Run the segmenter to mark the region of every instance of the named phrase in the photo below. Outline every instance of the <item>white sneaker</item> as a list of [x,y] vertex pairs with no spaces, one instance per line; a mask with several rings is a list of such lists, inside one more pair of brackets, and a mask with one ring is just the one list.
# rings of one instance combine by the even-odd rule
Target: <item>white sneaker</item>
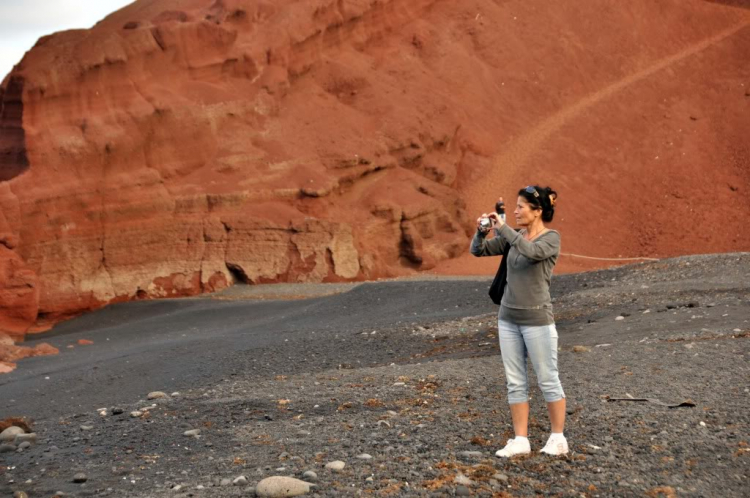
[[495,454],[498,457],[504,458],[508,458],[519,455],[526,454],[530,454],[530,445],[528,439],[519,440],[513,439],[508,439],[506,446],[502,449],[497,451]]
[[568,453],[569,449],[567,441],[564,437],[559,437],[553,438],[551,435],[545,446],[540,452],[553,456],[564,455]]

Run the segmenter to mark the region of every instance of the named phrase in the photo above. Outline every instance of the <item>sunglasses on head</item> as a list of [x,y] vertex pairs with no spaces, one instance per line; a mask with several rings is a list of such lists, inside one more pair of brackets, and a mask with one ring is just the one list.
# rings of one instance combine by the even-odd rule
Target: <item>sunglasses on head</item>
[[539,194],[536,189],[532,186],[527,186],[524,191],[530,194],[533,194],[535,198],[539,198]]

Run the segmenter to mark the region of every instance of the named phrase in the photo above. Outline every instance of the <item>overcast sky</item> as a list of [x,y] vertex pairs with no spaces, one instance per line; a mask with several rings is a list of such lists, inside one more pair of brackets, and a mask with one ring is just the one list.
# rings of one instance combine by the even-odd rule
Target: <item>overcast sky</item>
[[76,28],[89,28],[112,12],[132,2],[134,0],[0,0],[0,82],[11,71],[12,67],[20,61],[25,53],[33,46],[40,37],[59,31]]

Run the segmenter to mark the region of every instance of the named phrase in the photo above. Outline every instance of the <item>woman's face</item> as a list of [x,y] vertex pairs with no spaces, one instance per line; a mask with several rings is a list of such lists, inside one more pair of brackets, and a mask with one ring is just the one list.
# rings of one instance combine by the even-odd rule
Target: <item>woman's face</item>
[[527,226],[534,222],[536,218],[540,217],[542,212],[540,209],[533,209],[525,198],[520,195],[517,200],[517,204],[514,213],[517,226]]

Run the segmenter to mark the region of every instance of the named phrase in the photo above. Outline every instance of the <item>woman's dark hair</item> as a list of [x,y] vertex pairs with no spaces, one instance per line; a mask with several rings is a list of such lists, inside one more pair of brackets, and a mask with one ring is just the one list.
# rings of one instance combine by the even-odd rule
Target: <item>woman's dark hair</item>
[[537,185],[532,185],[519,190],[518,195],[522,197],[528,202],[532,209],[538,209],[542,211],[542,221],[547,222],[551,222],[554,216],[557,192],[548,187],[541,187]]

